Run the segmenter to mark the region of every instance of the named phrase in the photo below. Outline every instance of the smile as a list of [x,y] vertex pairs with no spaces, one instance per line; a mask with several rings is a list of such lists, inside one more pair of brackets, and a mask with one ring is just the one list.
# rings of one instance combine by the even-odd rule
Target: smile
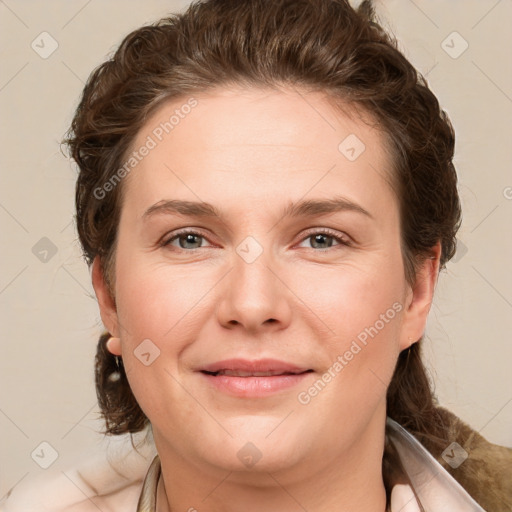
[[247,398],[265,397],[294,387],[302,383],[314,370],[272,359],[254,360],[231,359],[217,362],[203,367],[199,371],[211,388],[219,392],[238,397]]
[[263,371],[259,372],[255,372],[239,370],[231,370],[227,369],[225,370],[221,370],[217,372],[204,372],[213,376],[224,375],[240,377],[265,377],[285,375],[296,375],[305,372],[283,372],[276,370]]

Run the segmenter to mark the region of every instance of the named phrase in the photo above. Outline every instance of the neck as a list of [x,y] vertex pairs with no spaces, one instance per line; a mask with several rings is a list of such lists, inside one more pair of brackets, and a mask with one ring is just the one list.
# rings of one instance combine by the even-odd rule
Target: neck
[[[171,485],[165,486],[165,476],[159,482],[157,497],[157,512],[185,511],[190,512],[236,512],[241,509],[251,512],[261,512],[269,509],[284,512],[297,512],[301,511],[316,512],[345,512],[357,510],[359,512],[386,512],[386,495],[382,480],[369,478],[365,484],[355,486],[346,481],[336,486],[332,481],[326,483],[324,478],[320,483],[318,478],[311,478],[306,482],[298,483],[294,486],[283,486],[274,475],[269,474],[266,488],[262,485],[256,486],[252,483],[245,484],[229,482],[229,474],[206,486],[202,481],[199,485],[183,485],[173,477]],[[316,489],[325,489],[325,494],[319,493]]]
[[[289,489],[280,485],[274,480],[277,487],[272,490],[264,490],[257,492],[252,488],[244,490],[239,487],[232,490],[227,486],[224,492],[214,496],[207,493],[218,492],[213,488],[208,490],[192,488],[187,491],[188,498],[184,499],[176,495],[176,484],[172,487],[173,495],[169,500],[164,482],[160,480],[157,497],[157,512],[173,512],[178,510],[189,512],[234,512],[242,507],[249,512],[261,512],[273,507],[283,512],[316,512],[321,510],[328,512],[345,512],[357,510],[359,512],[386,512],[386,497],[384,488],[380,489],[379,497],[374,491],[370,497],[365,493],[357,496],[349,492],[347,487],[343,492],[337,491],[336,496],[316,496],[315,500],[305,499],[303,489]],[[219,480],[216,485],[224,485],[225,481]],[[205,494],[194,494],[205,491]]]
[[275,472],[257,471],[249,473],[226,471],[204,465],[198,466],[183,458],[155,436],[155,440],[162,466],[162,477],[159,482],[157,496],[157,512],[187,511],[192,512],[237,512],[241,510],[249,512],[259,512],[267,510],[278,510],[282,512],[296,512],[306,510],[310,512],[346,512],[356,510],[360,512],[385,512],[386,494],[382,476],[382,456],[384,444],[384,417],[377,435],[375,428],[370,426],[350,449],[332,458],[320,457],[316,460],[309,459],[292,467]]

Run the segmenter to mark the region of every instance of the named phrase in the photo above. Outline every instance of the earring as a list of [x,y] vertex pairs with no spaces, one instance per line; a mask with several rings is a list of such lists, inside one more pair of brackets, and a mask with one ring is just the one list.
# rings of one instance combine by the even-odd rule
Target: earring
[[110,337],[106,342],[106,349],[110,356],[114,358],[116,364],[116,368],[113,372],[108,375],[108,380],[111,382],[116,382],[120,380],[121,376],[121,369],[122,359],[117,355],[111,353],[110,346],[113,341],[118,342],[119,338]]
[[108,379],[111,383],[115,383],[119,381],[121,377],[121,375],[120,371],[114,371],[108,375]]

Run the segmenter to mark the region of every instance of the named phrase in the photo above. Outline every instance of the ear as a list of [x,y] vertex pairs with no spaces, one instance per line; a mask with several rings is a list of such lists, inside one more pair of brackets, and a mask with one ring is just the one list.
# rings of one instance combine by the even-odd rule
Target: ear
[[119,337],[119,333],[117,312],[115,301],[111,295],[105,280],[100,258],[99,256],[96,256],[93,261],[92,268],[92,283],[99,305],[101,318],[105,327],[113,337]]
[[400,350],[406,349],[421,338],[425,330],[428,315],[431,305],[439,271],[441,251],[441,245],[439,241],[431,250],[430,256],[425,259],[417,273],[415,282],[413,287],[408,286],[404,310],[402,328],[400,342]]

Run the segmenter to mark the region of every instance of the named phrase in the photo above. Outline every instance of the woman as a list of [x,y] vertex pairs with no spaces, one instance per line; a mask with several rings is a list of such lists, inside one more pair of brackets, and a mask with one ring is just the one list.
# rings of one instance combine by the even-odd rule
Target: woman
[[192,4],[186,13],[137,30],[127,36],[113,57],[89,77],[67,141],[80,170],[76,192],[77,224],[106,331],[99,341],[96,364],[97,391],[108,434],[137,433],[149,427],[157,452],[144,480],[106,495],[104,479],[95,483],[97,498],[69,506],[67,510],[123,509],[163,512],[181,510],[359,510],[511,510],[510,452],[487,442],[435,403],[420,355],[421,342],[439,271],[453,255],[461,215],[453,164],[454,136],[450,122],[425,82],[374,19],[370,2],[363,2],[357,12],[343,0],[209,1]]

